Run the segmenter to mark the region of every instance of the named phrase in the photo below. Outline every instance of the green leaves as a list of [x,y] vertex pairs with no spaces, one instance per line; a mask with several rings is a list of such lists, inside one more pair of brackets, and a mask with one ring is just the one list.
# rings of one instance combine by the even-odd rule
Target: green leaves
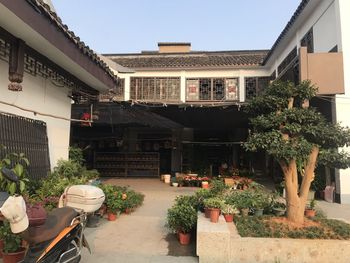
[[[322,162],[332,166],[345,168],[349,166],[348,157],[343,153],[336,156],[337,148],[350,145],[350,132],[348,128],[341,127],[340,125],[327,122],[324,116],[315,109],[302,107],[302,101],[310,99],[316,95],[317,88],[311,85],[310,81],[304,81],[296,86],[290,82],[274,81],[264,92],[261,96],[254,98],[247,107],[247,111],[253,116],[250,120],[253,130],[244,146],[246,150],[251,151],[263,150],[279,160],[288,162],[294,158],[301,165],[300,170],[307,159],[314,145],[324,150],[329,149],[332,154],[324,155],[319,158]],[[288,108],[288,99],[293,98],[294,103],[292,108]]]

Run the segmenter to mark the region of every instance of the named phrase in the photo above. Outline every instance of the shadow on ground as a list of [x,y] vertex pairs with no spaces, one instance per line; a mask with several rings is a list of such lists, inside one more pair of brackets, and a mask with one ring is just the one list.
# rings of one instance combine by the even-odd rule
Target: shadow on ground
[[168,255],[171,256],[178,256],[176,257],[185,256],[192,256],[196,257],[196,242],[195,237],[197,236],[192,234],[191,238],[191,242],[190,244],[186,246],[180,244],[175,234],[167,234],[166,238],[165,236],[165,241],[167,241],[168,245]]

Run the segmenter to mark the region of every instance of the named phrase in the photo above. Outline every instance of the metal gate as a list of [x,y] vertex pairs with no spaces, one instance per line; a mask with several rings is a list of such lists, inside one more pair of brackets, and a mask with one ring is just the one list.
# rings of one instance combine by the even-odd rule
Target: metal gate
[[28,159],[30,164],[28,168],[30,177],[34,179],[39,179],[47,176],[48,172],[50,171],[50,167],[48,143],[46,123],[41,121],[31,119],[15,115],[0,112],[0,144],[5,146],[5,150],[0,148],[0,159],[4,157],[7,153],[24,153]]

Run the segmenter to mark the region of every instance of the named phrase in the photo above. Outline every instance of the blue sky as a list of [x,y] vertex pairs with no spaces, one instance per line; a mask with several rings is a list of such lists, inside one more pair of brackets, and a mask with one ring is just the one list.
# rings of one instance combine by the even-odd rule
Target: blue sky
[[52,0],[58,14],[66,25],[88,45],[98,53],[133,53],[145,50],[157,50],[157,42],[192,42],[192,50],[231,50],[254,49],[269,49],[277,38],[299,4],[301,0],[102,0],[98,1],[88,0]]

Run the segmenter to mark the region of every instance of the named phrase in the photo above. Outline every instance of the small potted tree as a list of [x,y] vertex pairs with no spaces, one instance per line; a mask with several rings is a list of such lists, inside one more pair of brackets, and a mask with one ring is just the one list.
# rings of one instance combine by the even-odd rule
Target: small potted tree
[[205,207],[207,207],[210,211],[210,221],[214,223],[217,223],[220,215],[221,209],[223,207],[224,203],[225,202],[221,199],[217,197],[211,197],[213,198],[206,199],[204,202]]
[[315,199],[312,199],[310,202],[309,206],[305,209],[305,216],[311,218],[315,217],[316,213],[315,207],[316,203]]
[[239,212],[234,205],[226,204],[225,204],[222,209],[222,212],[227,223],[233,222],[234,216],[234,215],[239,213]]
[[195,227],[197,220],[197,212],[190,204],[186,203],[176,204],[168,210],[167,215],[167,219],[166,226],[173,232],[178,234],[179,241],[181,245],[187,245],[190,243],[191,233],[192,229]]
[[5,221],[3,226],[0,227],[0,231],[4,241],[4,244],[2,252],[3,256],[3,262],[6,263],[10,263],[19,262],[24,259],[25,252],[25,248],[20,245],[22,245],[22,241],[21,237],[17,234],[12,233],[9,223]]

